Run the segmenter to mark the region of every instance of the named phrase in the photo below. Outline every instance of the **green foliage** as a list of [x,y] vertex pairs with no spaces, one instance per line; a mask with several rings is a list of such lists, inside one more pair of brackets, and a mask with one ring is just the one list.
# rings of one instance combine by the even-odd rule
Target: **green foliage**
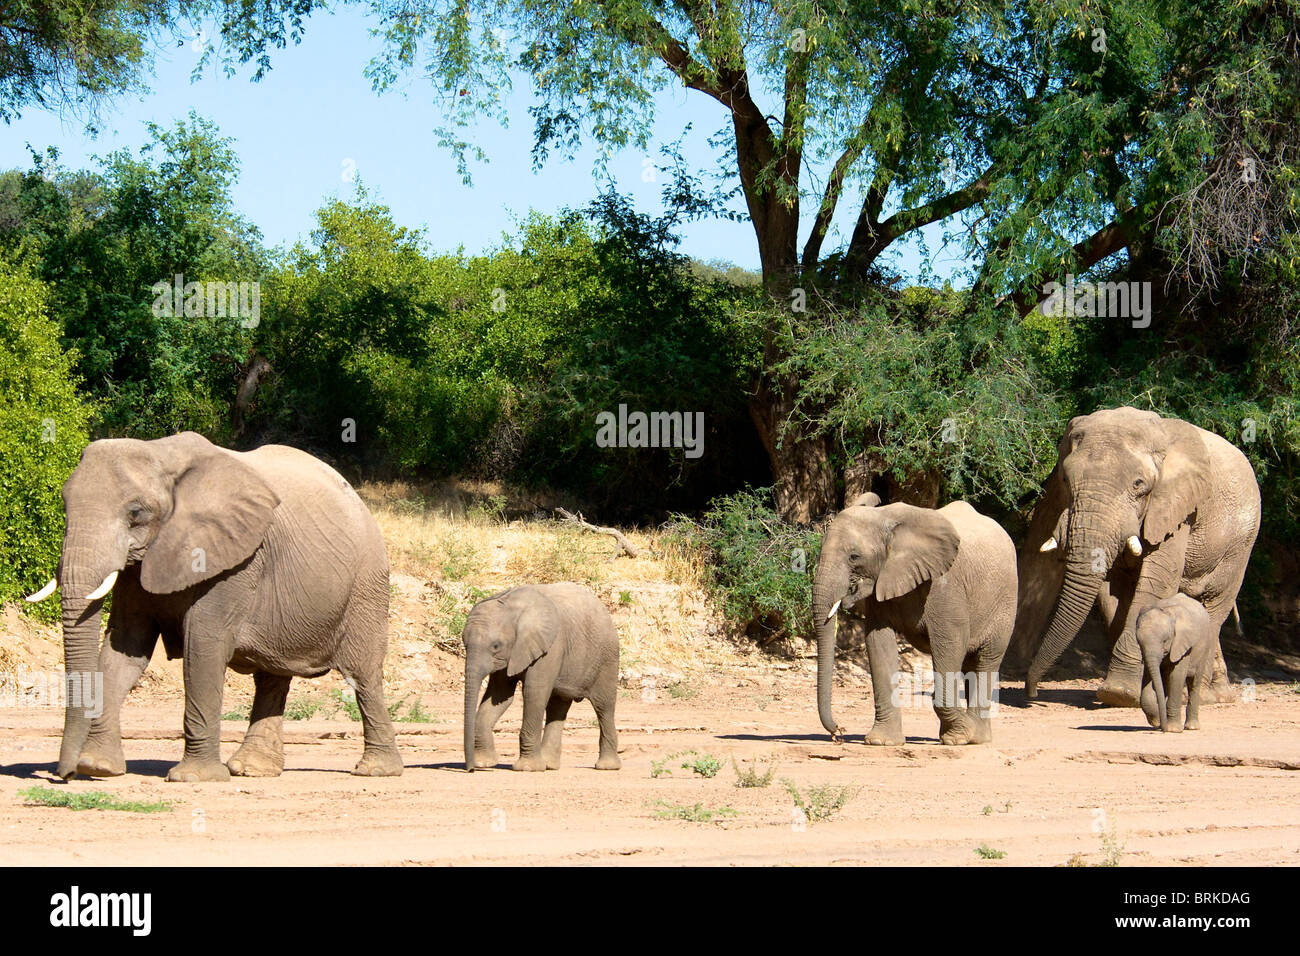
[[779,767],[779,761],[774,753],[769,758],[765,767],[760,771],[760,762],[757,758],[750,763],[742,767],[733,757],[731,762],[736,776],[735,786],[742,789],[755,788],[766,788],[771,784]]
[[1005,851],[993,849],[984,844],[982,844],[975,849],[975,853],[983,859],[1002,859],[1007,855]]
[[790,778],[782,778],[781,782],[809,825],[828,820],[836,814],[859,793],[859,789],[846,786],[820,785],[809,786],[805,793]]
[[724,819],[738,816],[738,812],[734,809],[729,807],[709,808],[700,803],[688,806],[673,804],[662,801],[656,801],[655,806],[659,808],[655,813],[655,818],[663,820],[682,820],[698,823],[711,823]]
[[109,810],[138,813],[155,813],[171,811],[172,803],[168,801],[147,802],[122,800],[109,793],[98,791],[84,791],[74,792],[54,790],[44,787],[30,787],[17,792],[27,806],[62,807],[74,810]]
[[[48,290],[24,268],[0,252],[0,603],[39,590],[57,571],[64,523],[60,488],[77,463],[86,440],[93,407],[78,394],[74,367],[76,356],[61,351],[57,324],[48,316]],[[58,615],[58,600],[33,606],[33,612],[50,621]]]
[[681,763],[681,768],[690,770],[693,774],[710,780],[715,777],[723,765],[722,761],[713,754],[696,755],[694,751],[689,751],[688,755],[694,758]]
[[797,636],[811,637],[811,575],[816,567],[820,549],[821,534],[783,522],[774,510],[770,489],[748,490],[713,500],[708,511],[697,521],[679,517],[668,532],[691,547],[703,548],[708,556],[706,586],[731,626],[764,643]]

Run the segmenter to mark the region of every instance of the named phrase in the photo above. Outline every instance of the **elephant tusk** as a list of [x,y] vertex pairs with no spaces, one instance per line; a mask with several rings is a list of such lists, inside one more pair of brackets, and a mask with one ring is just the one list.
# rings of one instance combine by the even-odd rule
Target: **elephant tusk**
[[1127,540],[1127,547],[1134,556],[1141,556],[1143,552],[1141,543],[1137,535],[1132,535]]
[[1040,548],[1040,552],[1045,553],[1053,551],[1058,547],[1058,543],[1055,537],[1053,536],[1043,543],[1043,544]]
[[840,608],[842,603],[842,598],[841,600],[837,600],[828,613],[825,619],[824,623],[829,622],[836,614]]
[[53,594],[58,587],[56,578],[51,578],[49,582],[42,588],[38,591],[30,595],[26,596],[25,601],[32,603],[36,603],[44,600]]
[[97,600],[107,595],[113,588],[117,579],[119,572],[115,570],[106,577],[99,587],[98,587],[84,599],[90,601]]

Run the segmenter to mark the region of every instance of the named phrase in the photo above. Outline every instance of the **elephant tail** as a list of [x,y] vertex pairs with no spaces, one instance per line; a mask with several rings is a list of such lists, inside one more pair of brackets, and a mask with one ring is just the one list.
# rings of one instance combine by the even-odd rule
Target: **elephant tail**
[[1232,611],[1232,615],[1238,637],[1244,637],[1244,628],[1243,630],[1238,604],[1234,601]]

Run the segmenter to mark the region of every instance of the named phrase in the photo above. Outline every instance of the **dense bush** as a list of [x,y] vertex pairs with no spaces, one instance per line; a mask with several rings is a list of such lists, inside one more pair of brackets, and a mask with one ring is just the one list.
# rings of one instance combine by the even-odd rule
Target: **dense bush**
[[671,525],[671,533],[691,547],[702,549],[707,557],[706,586],[730,626],[763,645],[792,637],[813,638],[811,615],[811,581],[820,554],[821,532],[784,523],[775,510],[770,488],[746,490],[716,499],[698,520],[680,517]]
[[[64,520],[60,489],[77,463],[86,440],[91,408],[78,394],[73,369],[75,357],[61,351],[58,327],[47,313],[48,292],[39,280],[0,254],[0,602],[13,600],[42,586],[57,570]],[[57,613],[57,602],[37,606],[49,617]]]

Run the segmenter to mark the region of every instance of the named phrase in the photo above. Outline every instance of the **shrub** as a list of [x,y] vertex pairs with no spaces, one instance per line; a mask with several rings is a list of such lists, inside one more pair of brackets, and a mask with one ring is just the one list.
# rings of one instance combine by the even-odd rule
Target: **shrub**
[[714,500],[699,522],[679,517],[669,529],[669,535],[707,552],[705,586],[731,626],[762,644],[798,636],[811,638],[811,577],[819,556],[821,533],[784,523],[774,509],[771,489],[747,490]]
[[[58,326],[46,314],[46,286],[5,257],[0,257],[0,603],[37,590],[56,572],[64,524],[60,488],[77,463],[87,440],[92,407],[77,395],[74,369],[75,355],[61,351]],[[57,613],[58,601],[37,605],[37,615],[52,620]]]

